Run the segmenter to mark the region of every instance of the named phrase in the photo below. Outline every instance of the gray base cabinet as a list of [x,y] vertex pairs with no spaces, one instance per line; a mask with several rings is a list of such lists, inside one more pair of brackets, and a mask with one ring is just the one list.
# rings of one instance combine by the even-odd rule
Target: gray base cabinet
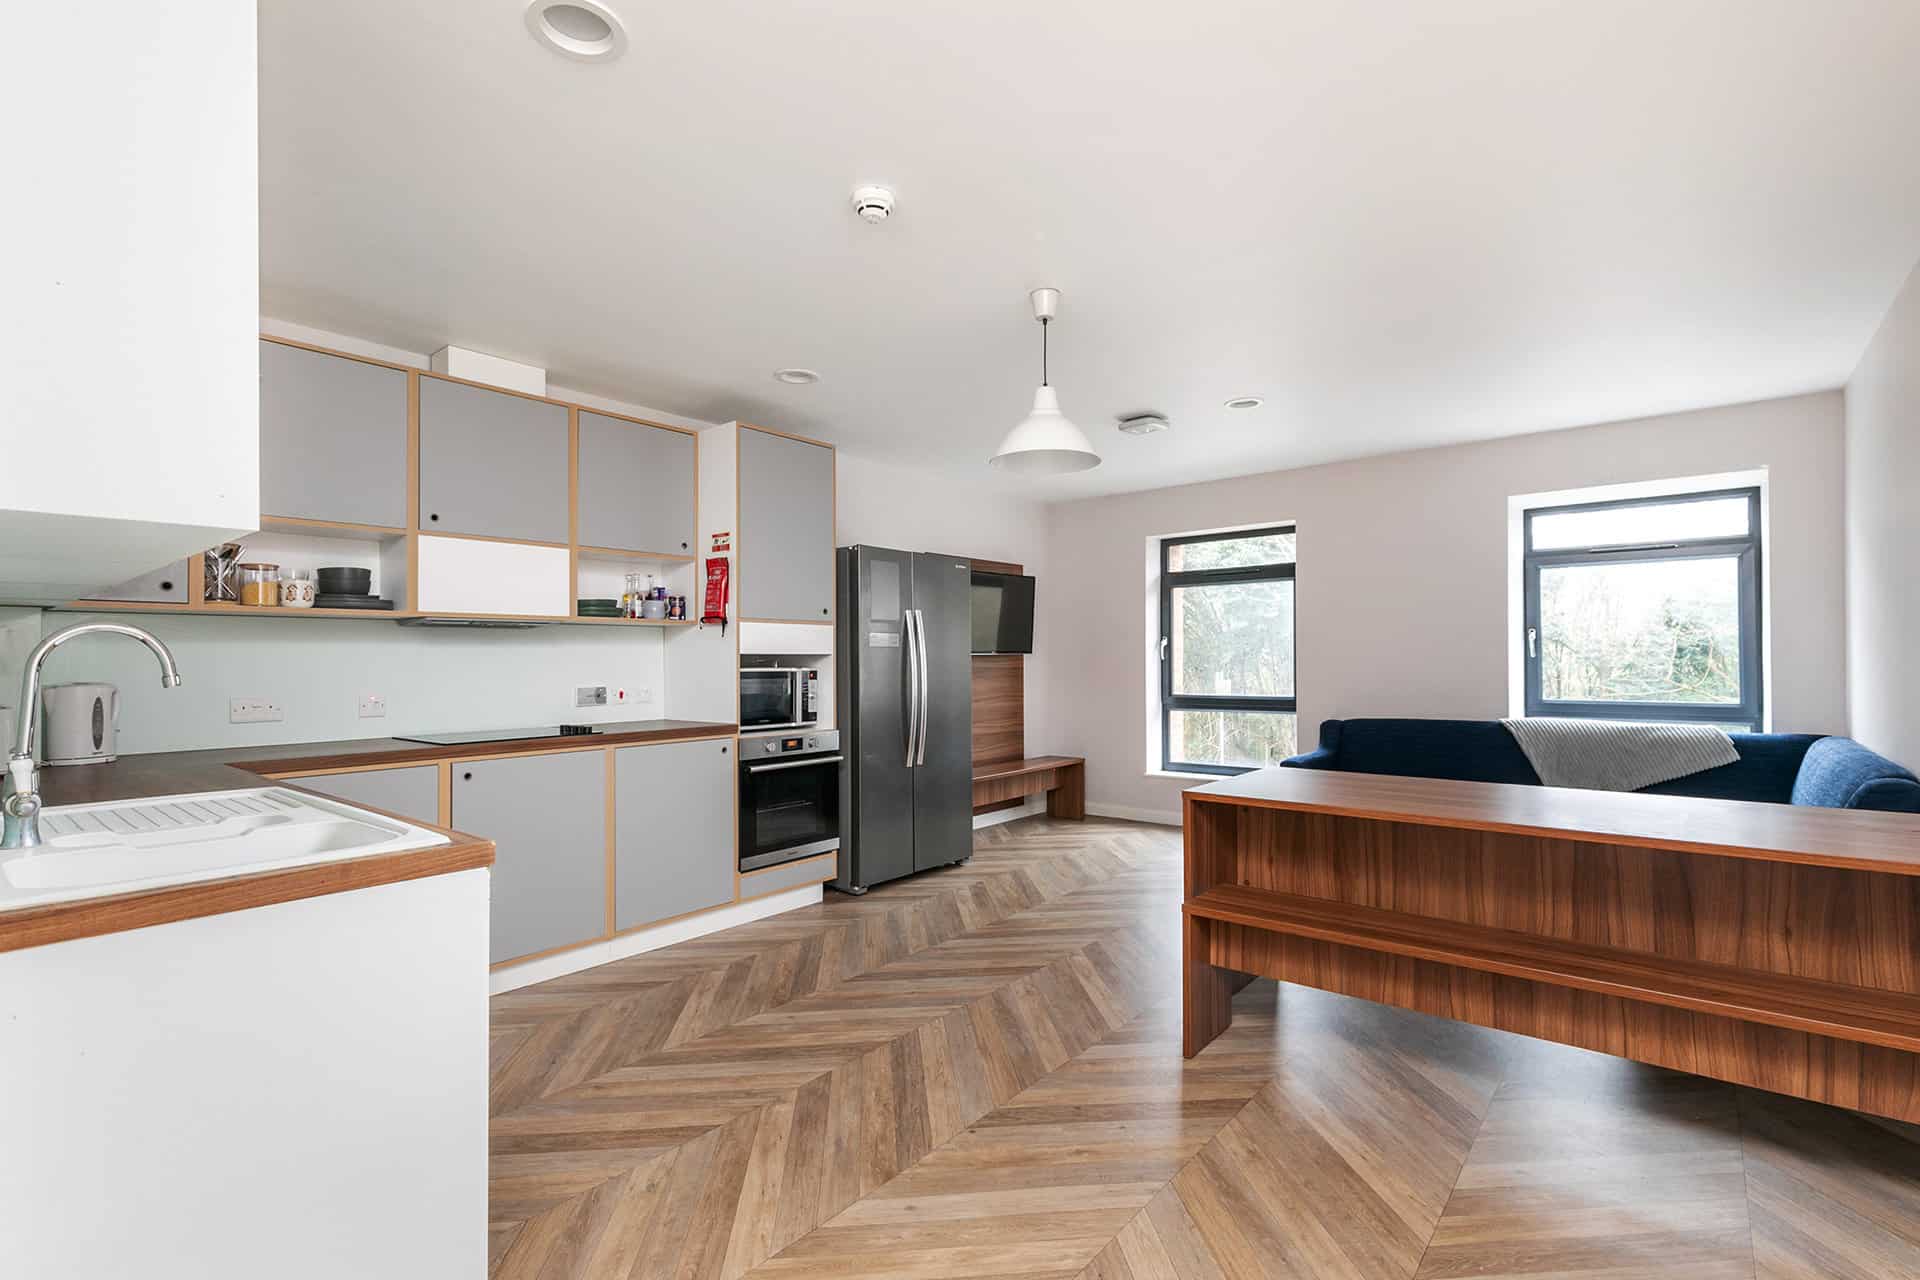
[[835,588],[835,452],[830,448],[747,427],[738,432],[740,564],[737,615],[744,619],[824,622],[830,620]]
[[286,782],[351,803],[383,810],[417,822],[433,825],[439,824],[439,770],[437,765],[416,766],[285,778]]
[[606,885],[606,769],[603,751],[587,751],[453,763],[451,825],[462,832],[491,839],[497,844],[492,876],[491,959],[498,962],[599,938],[605,933]]
[[734,893],[736,808],[734,743],[729,739],[628,747],[615,750],[616,929],[624,930],[732,901]]

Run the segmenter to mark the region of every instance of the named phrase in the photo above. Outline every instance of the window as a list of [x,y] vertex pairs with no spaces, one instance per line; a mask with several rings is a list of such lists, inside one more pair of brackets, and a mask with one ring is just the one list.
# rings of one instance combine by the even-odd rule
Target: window
[[1161,544],[1160,584],[1162,724],[1162,768],[1170,770],[1232,775],[1275,763],[1296,752],[1295,653],[1295,581],[1296,535],[1292,526],[1164,539]]
[[1523,521],[1525,707],[1527,715],[1713,723],[1732,730],[1756,731],[1763,725],[1760,623],[1760,495],[1758,487],[1687,495],[1582,504],[1527,510]]

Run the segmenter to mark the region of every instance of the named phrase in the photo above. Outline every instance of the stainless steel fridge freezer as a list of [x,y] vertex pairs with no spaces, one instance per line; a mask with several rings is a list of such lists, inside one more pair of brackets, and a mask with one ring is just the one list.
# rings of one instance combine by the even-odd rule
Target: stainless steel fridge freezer
[[842,777],[842,849],[834,888],[853,893],[919,871],[966,860],[972,853],[971,566],[963,557],[855,545],[837,550],[836,677],[845,764]]

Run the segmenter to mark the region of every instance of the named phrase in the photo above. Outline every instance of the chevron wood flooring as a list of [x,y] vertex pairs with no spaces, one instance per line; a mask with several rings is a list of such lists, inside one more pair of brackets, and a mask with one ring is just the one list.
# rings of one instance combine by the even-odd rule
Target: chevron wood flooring
[[1084,1280],[1510,1277],[1887,1279],[1920,1275],[1920,1144],[1912,1130],[1849,1113],[1302,988],[1258,981],[1237,996],[1233,1028],[1191,1062],[1180,1058],[1177,927],[1181,872],[1178,832],[1118,822],[1030,819],[978,832],[973,862],[494,998],[491,1270],[498,1277],[865,1277]]

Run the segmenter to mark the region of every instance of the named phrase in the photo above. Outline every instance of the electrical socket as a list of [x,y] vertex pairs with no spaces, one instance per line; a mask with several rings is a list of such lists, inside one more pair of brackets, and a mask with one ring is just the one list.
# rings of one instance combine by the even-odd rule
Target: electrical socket
[[636,690],[634,694],[634,702],[643,704],[651,703],[653,699],[653,693],[651,689],[646,687],[641,687]]
[[358,700],[358,718],[383,718],[386,714],[386,700],[383,695],[375,694],[364,694]]
[[229,704],[229,723],[234,724],[269,723],[284,721],[283,709],[277,702],[262,698],[231,698]]
[[606,685],[578,686],[575,690],[574,704],[576,708],[605,707],[608,703],[608,689]]

